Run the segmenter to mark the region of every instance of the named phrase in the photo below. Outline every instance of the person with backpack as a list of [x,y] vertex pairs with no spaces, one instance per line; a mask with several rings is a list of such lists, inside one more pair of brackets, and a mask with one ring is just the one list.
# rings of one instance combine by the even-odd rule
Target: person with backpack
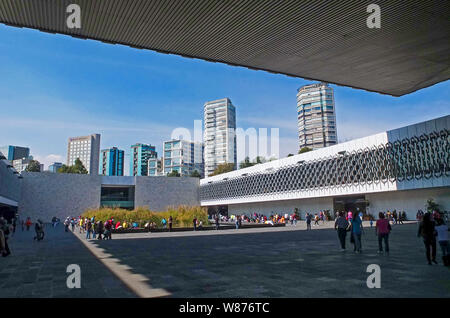
[[436,221],[437,226],[435,227],[437,234],[437,239],[441,248],[443,256],[442,255],[444,266],[450,266],[450,246],[448,232],[450,230],[448,227],[441,218]]
[[438,264],[436,260],[436,236],[435,223],[431,218],[431,214],[428,212],[423,215],[422,220],[419,225],[418,233],[418,237],[422,237],[426,250],[426,256],[428,261],[428,265],[432,265],[432,262]]
[[342,214],[338,212],[334,227],[337,232],[338,236],[341,246],[341,251],[344,252],[346,248],[346,238],[347,230],[349,229],[350,225],[346,218],[346,216],[345,218],[342,211]]
[[387,220],[382,212],[379,213],[379,218],[376,222],[376,230],[375,232],[378,238],[378,242],[379,248],[378,252],[379,254],[383,253],[383,248],[382,243],[384,240],[385,250],[384,248],[385,254],[385,255],[389,255],[389,234],[391,230],[391,227],[388,220]]

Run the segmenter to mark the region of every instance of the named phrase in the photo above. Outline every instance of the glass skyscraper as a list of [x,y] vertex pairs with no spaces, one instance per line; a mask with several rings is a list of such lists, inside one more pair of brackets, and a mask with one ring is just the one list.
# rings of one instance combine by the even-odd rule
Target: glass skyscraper
[[139,143],[131,146],[130,169],[130,176],[148,176],[148,162],[150,158],[157,158],[157,153],[155,147],[151,145]]
[[58,162],[54,162],[54,163],[48,166],[48,171],[56,173],[58,172],[58,168],[59,170],[63,165],[62,163]]
[[26,147],[14,146],[10,145],[8,146],[0,147],[0,150],[6,158],[8,160],[11,162],[14,160],[23,159],[28,159],[30,155],[30,149]]
[[317,149],[337,144],[337,132],[333,89],[326,83],[319,83],[304,86],[298,89],[297,98],[298,127],[299,135],[299,148],[310,147],[308,148]]
[[101,174],[108,176],[124,176],[124,151],[114,147],[113,148],[107,149],[101,151],[102,165],[102,170]]
[[203,153],[203,144],[198,142],[194,142],[183,140],[172,140],[164,142],[163,170],[165,175],[173,171],[177,171],[182,176],[188,176],[196,170],[203,178],[204,174]]
[[233,163],[237,168],[236,140],[236,136],[235,132],[236,128],[236,122],[235,107],[229,98],[225,98],[219,100],[211,101],[204,104],[204,146],[205,176],[209,176],[216,169],[219,164],[228,163]]

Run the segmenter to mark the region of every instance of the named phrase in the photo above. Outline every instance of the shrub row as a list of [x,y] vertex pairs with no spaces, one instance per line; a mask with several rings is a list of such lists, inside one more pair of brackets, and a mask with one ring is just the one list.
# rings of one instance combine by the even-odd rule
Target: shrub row
[[94,215],[96,220],[106,221],[113,217],[115,222],[119,221],[122,223],[125,221],[131,225],[133,222],[137,222],[139,227],[144,227],[145,224],[149,222],[154,222],[158,228],[162,226],[161,222],[164,217],[168,221],[169,217],[172,216],[173,222],[173,227],[193,227],[193,222],[194,217],[203,222],[204,226],[208,224],[208,215],[206,209],[198,206],[179,206],[169,208],[167,211],[161,212],[152,211],[145,207],[138,207],[132,211],[118,208],[110,208],[102,207],[104,208],[86,210],[82,215],[83,217],[92,218]]

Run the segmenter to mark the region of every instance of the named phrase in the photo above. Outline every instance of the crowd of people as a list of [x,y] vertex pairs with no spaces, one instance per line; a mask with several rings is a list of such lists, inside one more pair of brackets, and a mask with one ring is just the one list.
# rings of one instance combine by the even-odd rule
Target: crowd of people
[[[93,239],[104,240],[108,240],[112,239],[112,229],[124,228],[123,227],[120,222],[115,222],[113,217],[103,222],[102,220],[96,220],[94,216],[90,218],[80,216],[76,218],[74,217],[67,217],[63,223],[66,232],[68,232],[70,228],[74,233],[77,229],[80,234],[86,234],[86,239],[91,239],[91,234]],[[128,226],[125,221],[125,226]]]
[[[375,232],[378,242],[378,253],[389,255],[389,237],[393,224],[402,224],[407,219],[404,211],[399,212],[395,210],[391,211],[379,212],[377,220],[372,216],[367,216],[358,210],[353,213],[352,211],[345,212],[339,211],[334,213],[334,227],[337,233],[341,251],[346,251],[346,238],[348,233],[355,253],[362,253],[362,237],[364,233],[363,219],[370,221],[370,228],[375,223]],[[448,266],[450,259],[450,247],[447,222],[448,214],[435,211],[430,213],[419,210],[415,216],[418,223],[418,231],[417,236],[422,238],[425,246],[427,263],[431,265],[438,263],[436,257],[438,243],[441,249],[444,264]],[[113,217],[105,221],[97,220],[93,217],[67,217],[63,223],[65,231],[78,231],[88,239],[108,240],[112,239],[112,231],[139,227],[139,223],[131,221],[116,222]],[[221,222],[234,223],[237,229],[241,228],[243,223],[278,224],[289,224],[295,226],[301,218],[297,209],[291,214],[273,213],[269,216],[257,213],[226,216],[217,214],[210,221],[219,229]],[[33,223],[29,217],[22,221],[17,214],[8,222],[4,217],[0,217],[0,254],[5,257],[11,254],[7,240],[15,233],[17,224],[21,225],[22,231],[29,231]],[[317,226],[331,220],[330,214],[326,211],[320,211],[316,213],[305,212],[306,229],[310,231],[312,226]],[[45,223],[39,219],[34,224],[35,233],[34,240],[43,241],[45,234]],[[161,228],[172,230],[173,220],[171,216],[167,219],[163,218],[161,222]],[[194,231],[203,229],[203,222],[195,217],[192,222]],[[149,230],[157,228],[157,224],[150,221],[145,224],[145,228]],[[51,221],[53,229],[57,227],[60,222],[55,216]]]

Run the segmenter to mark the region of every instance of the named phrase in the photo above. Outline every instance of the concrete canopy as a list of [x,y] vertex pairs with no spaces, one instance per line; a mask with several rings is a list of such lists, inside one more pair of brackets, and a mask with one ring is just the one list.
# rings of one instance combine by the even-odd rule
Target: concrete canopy
[[[353,0],[344,1],[316,0],[302,1],[294,0],[81,0],[0,0],[0,22],[8,25],[38,29],[47,32],[58,33],[123,45],[235,65],[337,84],[397,96],[407,94],[450,78],[450,1],[444,0],[397,1],[379,0],[375,2],[381,9],[381,28],[368,28],[366,22],[369,14],[366,7],[375,1]],[[67,25],[67,5],[75,3],[81,7],[81,29],[70,29]]]

